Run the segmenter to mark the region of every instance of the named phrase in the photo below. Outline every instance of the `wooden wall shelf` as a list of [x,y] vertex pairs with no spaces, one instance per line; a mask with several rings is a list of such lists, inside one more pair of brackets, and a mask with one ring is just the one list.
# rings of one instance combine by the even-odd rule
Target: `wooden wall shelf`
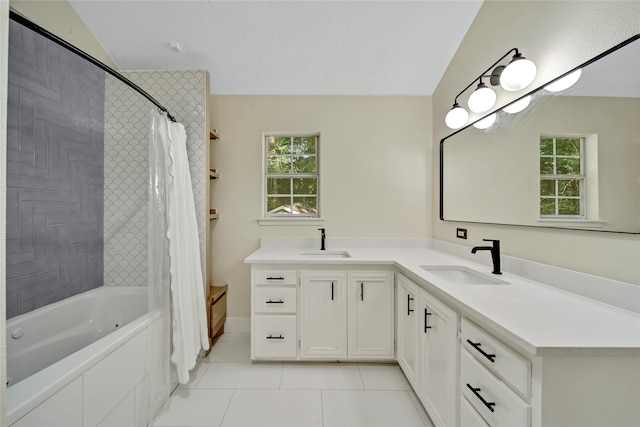
[[220,139],[219,133],[218,133],[216,129],[212,129],[214,130],[210,130],[209,135],[211,140],[216,140]]

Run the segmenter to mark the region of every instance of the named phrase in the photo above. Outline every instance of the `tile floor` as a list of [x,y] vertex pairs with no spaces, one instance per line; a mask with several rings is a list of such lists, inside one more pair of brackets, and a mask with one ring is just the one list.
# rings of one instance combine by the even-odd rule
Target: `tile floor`
[[250,363],[249,333],[227,333],[221,337],[207,358],[199,362],[192,372],[190,383],[179,386],[151,425],[157,427],[304,427],[308,426],[329,427],[433,427],[430,421],[398,366],[390,364],[332,363]]

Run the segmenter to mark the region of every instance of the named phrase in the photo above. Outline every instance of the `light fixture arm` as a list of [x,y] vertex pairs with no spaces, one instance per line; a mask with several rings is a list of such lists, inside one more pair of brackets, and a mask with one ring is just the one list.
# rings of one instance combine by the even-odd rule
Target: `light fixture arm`
[[501,57],[493,64],[484,71],[480,76],[476,78],[459,93],[458,93],[454,99],[454,104],[457,103],[457,99],[468,89],[477,81],[482,79],[484,77],[492,77],[493,73],[486,75],[486,73],[493,70],[496,65],[497,65],[512,52],[516,52],[514,54],[518,56],[519,52],[517,48],[512,48],[506,53]]

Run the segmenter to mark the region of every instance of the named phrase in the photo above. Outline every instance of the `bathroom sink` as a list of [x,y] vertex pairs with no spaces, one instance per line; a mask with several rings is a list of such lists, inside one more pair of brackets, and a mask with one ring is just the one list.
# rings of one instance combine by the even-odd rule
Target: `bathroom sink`
[[352,257],[348,251],[340,250],[306,250],[301,252],[300,251],[300,255],[306,256],[323,257],[331,257],[348,258]]
[[492,276],[477,272],[466,267],[453,265],[447,266],[437,266],[423,265],[422,268],[432,274],[433,274],[446,281],[452,283],[468,285],[503,285],[509,283]]

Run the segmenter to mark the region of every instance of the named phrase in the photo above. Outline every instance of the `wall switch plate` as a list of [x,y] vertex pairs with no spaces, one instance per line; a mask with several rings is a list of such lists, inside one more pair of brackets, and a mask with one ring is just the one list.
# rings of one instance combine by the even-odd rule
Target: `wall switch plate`
[[467,229],[459,228],[457,228],[456,231],[456,237],[462,239],[467,239]]

